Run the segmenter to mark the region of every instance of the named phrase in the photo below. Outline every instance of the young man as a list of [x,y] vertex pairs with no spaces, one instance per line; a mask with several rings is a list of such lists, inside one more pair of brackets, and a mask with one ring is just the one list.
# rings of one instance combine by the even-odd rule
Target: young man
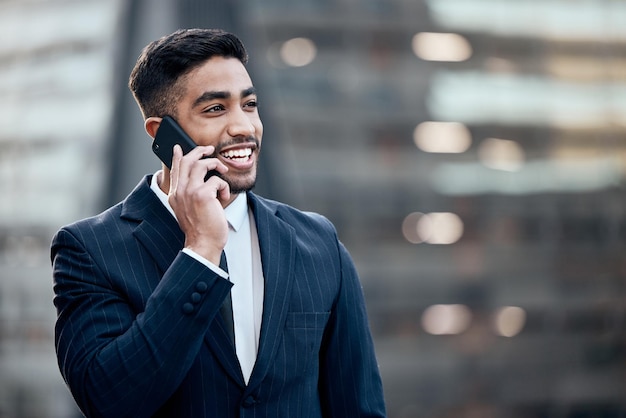
[[[146,176],[124,201],[97,216],[62,228],[52,241],[55,305],[57,309],[56,346],[60,370],[79,406],[87,417],[312,417],[381,417],[385,415],[382,387],[359,282],[353,263],[328,220],[252,194],[263,130],[258,111],[256,92],[245,68],[247,53],[238,38],[221,30],[180,30],[145,47],[132,72],[129,85],[143,114],[147,133],[154,138],[165,115],[172,116],[199,146],[185,155],[176,145],[170,171],[165,164],[154,176]],[[219,173],[205,181],[206,173],[213,170]],[[224,303],[232,299],[232,309]]]

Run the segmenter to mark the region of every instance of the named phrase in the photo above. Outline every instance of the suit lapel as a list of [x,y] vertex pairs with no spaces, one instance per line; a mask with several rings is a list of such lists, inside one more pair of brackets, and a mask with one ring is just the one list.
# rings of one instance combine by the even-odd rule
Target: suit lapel
[[263,313],[258,355],[249,383],[250,389],[261,383],[268,371],[279,345],[287,314],[289,297],[293,282],[292,278],[294,267],[296,250],[295,241],[295,233],[292,227],[280,219],[277,213],[273,210],[262,200],[250,192],[249,197],[255,220],[258,234],[265,285]]
[[[161,203],[158,198],[152,191],[149,186],[150,177],[146,177],[133,191],[123,203],[121,217],[138,223],[133,233],[136,238],[146,249],[157,265],[162,277],[184,245],[184,235],[175,219],[171,214]],[[218,320],[212,321],[207,332],[205,339],[211,350],[223,365],[232,378],[243,387],[244,383],[243,376],[236,355],[225,328],[224,320],[218,311]]]
[[205,336],[205,340],[207,344],[224,368],[234,381],[238,383],[242,388],[246,386],[240,364],[237,357],[235,349],[226,330],[224,320],[220,313],[218,313],[220,320],[215,320],[211,323],[208,331]]
[[152,191],[149,185],[150,178],[148,175],[133,191],[123,203],[121,218],[137,221],[138,225],[132,233],[145,248],[159,268],[161,275],[165,272],[184,245],[184,235],[173,216],[161,203],[158,198]]

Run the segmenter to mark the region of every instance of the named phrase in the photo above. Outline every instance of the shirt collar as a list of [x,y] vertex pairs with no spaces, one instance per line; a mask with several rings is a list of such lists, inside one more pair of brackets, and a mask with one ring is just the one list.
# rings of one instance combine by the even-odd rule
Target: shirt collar
[[233,228],[235,232],[239,231],[243,224],[248,218],[248,213],[247,200],[246,193],[240,193],[225,209],[225,215],[231,227]]
[[[225,215],[230,226],[236,231],[240,229],[244,222],[248,217],[247,199],[245,193],[240,193],[225,209]],[[172,215],[177,220],[176,216],[171,206],[168,201],[168,195],[162,191],[158,184],[157,177],[163,175],[163,171],[159,169],[152,177],[150,187],[165,207]]]

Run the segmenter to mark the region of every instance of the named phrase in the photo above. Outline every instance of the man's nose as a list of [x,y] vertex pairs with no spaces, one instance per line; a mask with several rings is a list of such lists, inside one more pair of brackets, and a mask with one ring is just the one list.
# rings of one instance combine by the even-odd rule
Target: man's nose
[[227,130],[228,134],[232,137],[245,136],[245,137],[250,136],[255,134],[255,128],[252,122],[248,113],[242,109],[237,109],[230,113],[229,118]]

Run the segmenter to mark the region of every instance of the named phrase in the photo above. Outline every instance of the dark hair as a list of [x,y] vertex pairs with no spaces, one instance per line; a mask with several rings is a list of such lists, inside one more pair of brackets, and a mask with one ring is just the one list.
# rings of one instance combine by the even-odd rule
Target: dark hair
[[218,56],[237,59],[245,65],[248,59],[248,55],[244,46],[236,35],[218,29],[182,29],[163,37],[147,45],[142,51],[130,75],[129,86],[137,102],[144,117],[172,115],[176,114],[175,103],[184,93],[178,82],[191,71],[213,57]]

